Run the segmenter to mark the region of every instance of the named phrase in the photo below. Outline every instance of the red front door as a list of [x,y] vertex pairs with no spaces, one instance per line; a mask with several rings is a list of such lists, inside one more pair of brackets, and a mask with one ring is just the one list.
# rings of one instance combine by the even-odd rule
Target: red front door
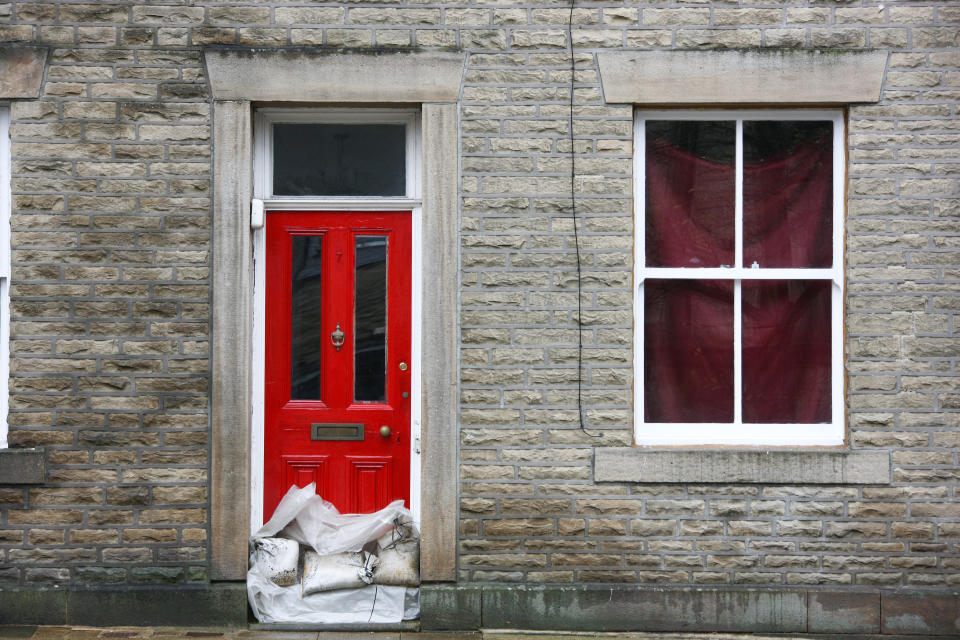
[[399,498],[409,502],[410,429],[411,219],[410,212],[271,212],[266,219],[266,321],[264,518],[268,519],[290,486],[316,482],[317,492],[344,513],[372,512]]

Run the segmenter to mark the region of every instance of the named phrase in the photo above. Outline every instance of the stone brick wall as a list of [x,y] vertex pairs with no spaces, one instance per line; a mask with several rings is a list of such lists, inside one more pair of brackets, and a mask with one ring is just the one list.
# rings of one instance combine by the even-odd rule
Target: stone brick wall
[[[13,235],[11,445],[47,447],[50,473],[43,487],[0,489],[0,580],[21,584],[184,582],[207,580],[209,323],[210,109],[200,50],[206,45],[459,48],[468,51],[461,105],[461,493],[459,573],[460,581],[943,587],[960,584],[958,318],[960,307],[960,118],[960,2],[749,0],[577,1],[573,14],[576,187],[583,269],[584,396],[589,434],[579,430],[576,403],[577,292],[569,193],[569,61],[566,4],[498,2],[251,2],[15,2],[0,4],[0,39],[52,47],[41,99],[13,104]],[[594,53],[600,49],[889,48],[891,54],[881,103],[850,108],[849,133],[847,340],[851,447],[891,450],[894,467],[890,486],[694,485],[593,483],[592,446],[630,445],[632,424],[632,110],[603,102]]]

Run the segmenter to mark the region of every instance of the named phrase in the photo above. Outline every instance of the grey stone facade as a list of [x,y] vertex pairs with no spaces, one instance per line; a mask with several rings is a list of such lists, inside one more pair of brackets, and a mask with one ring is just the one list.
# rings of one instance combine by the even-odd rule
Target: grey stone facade
[[[0,41],[49,50],[38,99],[12,99],[12,223],[10,447],[42,449],[47,473],[42,484],[0,486],[0,587],[120,585],[206,585],[210,582],[211,494],[211,320],[213,107],[203,57],[204,48],[451,49],[467,53],[459,100],[459,425],[458,537],[455,573],[457,584],[689,586],[938,591],[960,590],[960,191],[960,2],[915,0],[631,0],[564,3],[497,1],[452,2],[158,1],[0,3]],[[631,446],[633,425],[633,106],[605,102],[597,62],[599,50],[870,49],[889,53],[879,102],[848,107],[846,343],[848,447],[890,456],[889,481],[802,484],[783,476],[776,482],[601,481],[595,478],[595,448]],[[582,315],[577,317],[577,276],[570,194],[570,45],[574,48],[572,135],[582,272]],[[580,430],[576,402],[577,322],[582,325],[585,417],[589,434]]]

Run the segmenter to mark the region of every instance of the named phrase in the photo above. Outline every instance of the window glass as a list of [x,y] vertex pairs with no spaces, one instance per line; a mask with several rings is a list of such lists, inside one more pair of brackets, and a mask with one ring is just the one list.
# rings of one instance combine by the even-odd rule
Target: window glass
[[743,124],[744,163],[743,182],[744,265],[763,267],[829,268],[832,264],[833,165],[832,122],[748,121]]
[[273,194],[281,196],[406,196],[406,127],[401,124],[310,124],[278,123],[273,125]]
[[321,293],[322,275],[322,236],[292,236],[291,280],[292,289],[291,330],[291,399],[321,400],[321,352],[323,344]]
[[354,398],[360,402],[381,402],[385,401],[387,326],[387,236],[358,236],[355,240],[355,359]]
[[734,418],[734,369],[733,282],[721,280],[668,280],[650,279],[645,282],[644,321],[645,402],[646,420],[650,422],[692,422],[699,423],[732,422]]
[[743,421],[750,423],[828,423],[831,419],[831,303],[830,280],[747,280],[742,284],[743,324]]
[[685,121],[649,121],[646,133],[646,265],[657,267],[715,267],[732,265],[734,256],[734,214],[735,176],[734,172],[735,122]]

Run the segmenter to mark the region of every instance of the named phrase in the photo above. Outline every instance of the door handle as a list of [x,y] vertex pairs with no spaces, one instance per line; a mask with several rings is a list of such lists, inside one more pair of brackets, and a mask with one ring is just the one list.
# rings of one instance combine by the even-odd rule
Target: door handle
[[386,425],[384,425],[380,427],[379,432],[382,437],[386,438],[390,436],[392,432],[390,427]]
[[345,335],[341,328],[338,322],[335,329],[331,334],[331,342],[338,352],[344,343]]

